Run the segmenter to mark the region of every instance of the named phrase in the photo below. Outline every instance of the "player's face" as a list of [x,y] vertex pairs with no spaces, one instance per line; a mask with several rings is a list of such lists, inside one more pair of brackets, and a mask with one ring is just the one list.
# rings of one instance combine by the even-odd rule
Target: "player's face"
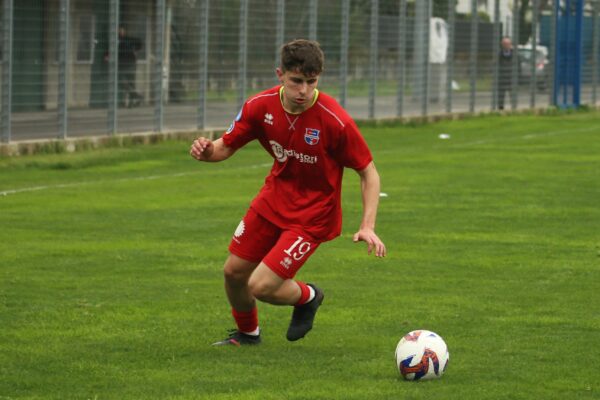
[[283,99],[285,108],[293,112],[301,112],[309,108],[312,102],[315,90],[317,86],[319,75],[307,76],[299,72],[293,71],[287,71],[283,72],[279,69],[277,69],[277,75],[284,88],[284,97]]

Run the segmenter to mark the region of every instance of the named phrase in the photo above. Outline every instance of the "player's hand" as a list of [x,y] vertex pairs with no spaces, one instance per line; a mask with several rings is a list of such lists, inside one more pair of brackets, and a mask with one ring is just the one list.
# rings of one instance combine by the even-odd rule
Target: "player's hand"
[[194,158],[199,161],[204,161],[209,160],[213,153],[214,147],[213,142],[209,139],[204,137],[200,137],[192,143],[190,151],[190,155]]
[[354,242],[363,241],[367,243],[368,247],[368,254],[370,254],[374,251],[376,257],[385,257],[386,253],[386,248],[384,243],[380,239],[374,231],[374,230],[366,228],[361,228],[358,232],[354,234],[353,239]]

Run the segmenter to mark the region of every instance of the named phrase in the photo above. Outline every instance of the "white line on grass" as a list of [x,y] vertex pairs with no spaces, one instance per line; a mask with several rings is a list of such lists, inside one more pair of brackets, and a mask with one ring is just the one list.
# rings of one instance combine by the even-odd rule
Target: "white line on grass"
[[[517,139],[528,140],[541,137],[554,136],[562,134],[585,132],[597,130],[600,131],[600,127],[588,127],[584,128],[544,132],[538,132],[512,138],[508,138],[503,136],[473,141],[472,142],[458,143],[447,142],[445,145],[437,144],[432,147],[436,149],[443,148],[459,148],[499,142],[508,139]],[[395,153],[398,151],[394,149],[387,150],[378,151],[377,154],[384,154]]]
[[[545,132],[540,132],[528,134],[517,138],[521,139],[526,140],[543,137],[553,136],[570,133],[588,132],[589,131],[600,130],[600,128],[596,126],[597,127],[588,127],[577,129],[570,129],[553,131]],[[492,143],[500,141],[508,138],[505,137],[484,139],[471,142],[452,144],[451,147],[464,147],[476,145]]]
[[[206,171],[194,171],[192,172],[188,172],[171,174],[153,175],[125,178],[121,178],[110,180],[102,180],[86,182],[77,182],[61,184],[37,186],[0,191],[0,196],[5,196],[22,193],[52,189],[58,189],[74,187],[79,187],[87,185],[102,184],[112,182],[118,182],[139,181],[166,178],[173,178],[198,174]],[[271,163],[265,163],[259,164],[228,169],[225,171],[230,171],[252,169],[271,166]]]
[[[82,186],[100,183],[113,182],[120,182],[146,180],[177,177],[191,175],[200,173],[200,171],[181,173],[174,174],[156,175],[128,178],[121,178],[113,180],[106,180],[87,182],[78,182],[62,184],[28,187],[10,190],[0,191],[0,196],[4,196],[21,193],[51,189],[57,189]],[[586,132],[596,130],[600,130],[598,127],[585,127],[587,128],[560,130],[556,131],[531,133],[520,137],[520,139],[528,140],[540,137],[544,137],[577,132]],[[505,137],[484,139],[471,142],[452,144],[452,147],[464,147],[482,144],[486,144],[496,142],[507,138]],[[271,164],[264,163],[230,169],[235,170],[253,168],[257,168],[271,166]],[[383,151],[378,153],[386,153],[393,152],[393,150]]]

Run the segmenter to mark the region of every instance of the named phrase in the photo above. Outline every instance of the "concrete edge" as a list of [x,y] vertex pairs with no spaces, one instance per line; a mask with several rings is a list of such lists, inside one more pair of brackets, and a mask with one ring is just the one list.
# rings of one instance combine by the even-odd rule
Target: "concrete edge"
[[159,133],[155,132],[150,132],[128,133],[112,135],[77,137],[62,139],[46,139],[19,141],[7,143],[0,143],[0,157],[11,157],[24,156],[38,154],[49,154],[70,153],[94,149],[105,148],[115,148],[136,145],[145,145],[158,143],[170,140],[192,140],[201,135],[211,138],[219,137],[226,128],[221,129],[213,129],[200,131],[196,130],[192,131],[168,131]]
[[[169,140],[192,140],[201,135],[214,139],[221,136],[226,128],[215,128],[203,130],[152,132],[130,133],[111,135],[67,138],[68,139],[48,139],[21,141],[6,143],[0,143],[0,157],[11,157],[38,154],[47,154],[70,153],[101,148],[115,148],[136,145],[145,145],[158,143]],[[459,120],[484,116],[517,115],[546,115],[555,114],[560,111],[554,107],[546,107],[542,108],[501,111],[495,111],[489,110],[476,113],[463,112],[453,113],[433,114],[425,116],[397,117],[376,119],[354,119],[357,124],[363,126],[382,126],[431,123],[448,120]],[[598,110],[598,107],[587,107],[586,110]]]
[[[402,125],[413,124],[423,124],[434,123],[442,121],[459,120],[489,116],[536,115],[552,115],[561,111],[555,107],[532,108],[513,110],[489,110],[472,113],[467,111],[461,112],[431,114],[423,116],[398,117],[371,119],[354,119],[358,125],[369,126],[377,126],[398,124]],[[593,109],[590,107],[580,109],[583,110],[587,109]]]

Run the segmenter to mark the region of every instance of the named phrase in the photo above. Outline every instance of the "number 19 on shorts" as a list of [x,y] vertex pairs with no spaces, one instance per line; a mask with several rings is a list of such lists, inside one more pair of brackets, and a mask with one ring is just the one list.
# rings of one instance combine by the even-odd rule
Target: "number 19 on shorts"
[[283,252],[297,261],[301,260],[308,252],[310,252],[311,247],[311,243],[307,241],[304,241],[304,237],[298,236],[297,240],[287,249]]

